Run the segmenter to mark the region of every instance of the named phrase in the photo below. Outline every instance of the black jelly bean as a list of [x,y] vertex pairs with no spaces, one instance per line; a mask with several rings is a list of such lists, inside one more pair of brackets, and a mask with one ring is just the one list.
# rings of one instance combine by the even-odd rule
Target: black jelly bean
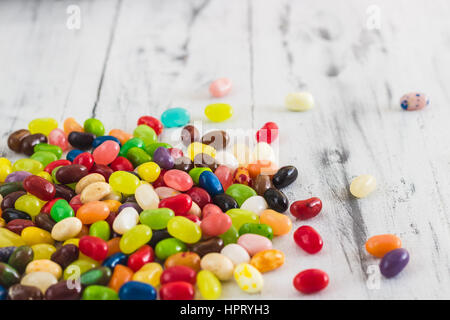
[[78,132],[74,131],[69,134],[68,138],[69,142],[74,148],[82,150],[87,150],[91,148],[93,142],[96,137],[94,134],[86,132]]
[[2,214],[2,218],[6,221],[4,222],[8,223],[13,220],[18,219],[32,220],[30,216],[26,213],[22,211],[15,209],[11,208],[7,208]]
[[277,188],[283,188],[291,184],[297,179],[298,175],[298,171],[296,167],[294,166],[284,166],[277,171],[273,177],[272,180],[273,185]]
[[289,206],[289,202],[285,194],[279,190],[278,190],[274,188],[271,188],[266,190],[264,194],[264,198],[266,201],[270,209],[272,209],[278,212],[283,213],[287,210]]
[[229,210],[231,209],[238,208],[238,204],[234,198],[227,194],[223,193],[224,194],[219,194],[215,196],[212,198],[212,202],[220,208],[224,213]]

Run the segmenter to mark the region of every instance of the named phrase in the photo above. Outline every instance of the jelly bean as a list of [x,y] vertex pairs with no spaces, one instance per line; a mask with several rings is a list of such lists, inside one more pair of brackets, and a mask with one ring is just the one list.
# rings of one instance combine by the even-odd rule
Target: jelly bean
[[[34,154],[31,156],[34,157],[37,153],[42,152],[48,152],[53,154],[56,158],[54,161],[55,161],[61,157],[62,155],[62,150],[60,147],[53,145],[45,143],[40,143],[34,146]],[[45,166],[52,161],[50,161],[48,163],[43,166]],[[45,156],[41,157],[44,158],[45,158]]]
[[222,185],[224,190],[226,191],[230,185],[231,186],[233,183],[233,171],[229,167],[224,165],[221,165],[217,167],[217,168],[214,172],[214,173]]
[[48,287],[45,293],[45,300],[80,300],[82,296],[82,290],[81,286],[73,285],[73,281],[69,280],[64,280],[59,282]]
[[164,199],[159,202],[159,208],[168,208],[174,211],[175,215],[186,215],[187,213],[190,209],[192,205],[192,200],[189,195],[185,194],[180,194],[175,196]]
[[[32,220],[31,216],[28,214],[22,211],[16,209],[8,208],[2,213],[2,217],[6,223],[8,223],[13,220],[18,219]],[[21,199],[23,197],[22,195]]]
[[231,209],[226,212],[227,216],[228,214],[232,220],[232,223],[236,230],[239,230],[241,226],[245,223],[259,223],[260,219],[258,215],[253,212],[241,209]]
[[[182,150],[178,148],[169,148],[169,151],[172,157],[173,159],[174,157],[174,161],[179,158],[184,156],[184,154]],[[181,170],[184,171],[189,171],[187,170]]]
[[3,211],[9,208],[14,208],[14,205],[17,199],[26,194],[26,192],[24,191],[16,191],[10,193],[4,197],[1,203],[1,210],[3,210]]
[[2,157],[1,159],[0,157],[0,182],[4,182],[5,180],[12,171],[12,165],[10,161],[6,158]]
[[150,209],[154,209],[158,208],[159,200],[159,198],[157,194],[151,185],[147,184],[141,184],[135,191],[135,196],[136,200],[140,207],[141,208],[145,210]]
[[72,162],[68,160],[57,160],[48,164],[44,169],[44,171],[48,173],[52,173],[52,171],[56,168],[60,166],[63,166],[72,164]]
[[26,213],[32,217],[34,217],[39,214],[44,202],[40,200],[36,197],[32,195],[27,194],[23,196],[22,196],[16,200],[15,205],[15,209]]
[[78,181],[75,187],[75,191],[77,194],[81,194],[84,189],[91,184],[99,182],[105,182],[105,178],[101,174],[95,173],[90,173]]
[[57,283],[57,279],[56,278],[53,274],[49,272],[37,271],[38,272],[34,272],[27,274],[21,279],[20,284],[23,285],[31,286],[36,287],[40,289],[42,293],[45,293],[48,288],[52,285],[56,284]]
[[410,258],[407,250],[402,248],[398,248],[388,252],[384,256],[380,262],[380,271],[383,276],[387,278],[391,278],[397,275],[405,268],[408,263]]
[[209,253],[204,256],[201,260],[201,267],[203,270],[207,270],[211,272],[220,280],[225,281],[230,279],[233,277],[234,265],[232,261],[226,256],[220,253],[215,252]]
[[51,232],[51,234],[52,238],[58,241],[64,241],[68,239],[72,238],[79,234],[82,228],[82,224],[81,220],[75,217],[70,217],[65,219],[64,219],[55,224]]
[[192,300],[195,294],[193,286],[189,283],[181,281],[173,282],[163,285],[160,290],[159,293],[161,300]]
[[19,282],[20,276],[16,269],[15,269],[11,266],[5,263],[1,262],[0,263],[0,286],[7,288]]
[[18,191],[24,191],[23,187],[22,182],[12,182],[8,183],[4,183],[0,185],[0,196],[1,194],[4,198],[5,197],[9,194]]
[[86,203],[92,202],[94,201],[98,201],[104,198],[109,195],[112,191],[111,187],[108,183],[104,182],[95,182],[86,186],[81,193],[80,198],[81,202],[85,204]]
[[116,142],[111,140],[108,140],[104,142],[94,150],[92,155],[95,162],[95,163],[100,164],[107,165],[113,162],[116,158],[119,153],[120,149],[120,145]]
[[161,116],[161,121],[164,126],[168,128],[176,127],[180,127],[186,125],[190,120],[190,116],[189,111],[183,108],[170,108],[163,112]]
[[68,140],[71,146],[72,146],[77,149],[83,150],[87,150],[91,148],[94,140],[96,136],[94,134],[86,132],[80,132],[72,131],[68,136]]
[[7,141],[8,146],[11,150],[16,152],[17,153],[21,152],[21,148],[22,140],[26,137],[30,135],[29,131],[25,129],[20,129],[10,134]]
[[51,232],[53,228],[56,223],[50,216],[49,214],[45,213],[41,213],[36,216],[35,217],[35,222],[36,226],[40,228],[49,232]]
[[189,156],[191,160],[195,160],[194,159],[197,154],[203,153],[208,155],[213,158],[214,158],[216,154],[216,150],[211,146],[203,144],[199,142],[193,142],[188,146],[187,151],[187,155]]
[[181,252],[174,254],[167,258],[165,262],[165,268],[168,268],[176,266],[185,266],[197,272],[200,271],[200,265],[201,259],[199,255],[193,252]]
[[186,218],[181,216],[177,216],[169,220],[167,224],[167,229],[170,235],[177,239],[189,244],[195,243],[199,241],[202,235],[200,227],[196,224],[190,220]]
[[68,137],[64,131],[58,128],[56,128],[50,132],[48,136],[48,140],[49,144],[56,146],[58,146],[62,151],[66,151],[69,147]]
[[211,197],[206,190],[203,189],[198,187],[194,187],[189,190],[185,193],[187,194],[191,197],[192,201],[196,203],[200,208],[202,208],[206,205],[211,202]]
[[25,271],[26,266],[33,260],[34,254],[34,253],[31,247],[27,245],[23,246],[21,246],[16,248],[9,258],[8,261],[8,265],[15,269],[17,271],[21,274]]
[[209,236],[218,236],[223,234],[232,226],[232,221],[229,215],[224,214],[221,212],[219,213],[211,213],[204,217],[200,225],[202,231],[204,235]]
[[291,184],[296,180],[298,175],[298,171],[296,167],[292,166],[285,166],[281,168],[277,171],[277,172],[273,177],[272,181],[275,187],[279,189],[279,188],[283,188]]
[[126,157],[130,149],[135,148],[142,148],[144,147],[144,143],[141,139],[137,138],[133,138],[129,140],[124,144],[123,144],[120,150],[119,155],[123,157]]
[[211,203],[207,203],[202,210],[202,218],[205,219],[208,215],[213,214],[223,214],[222,210],[216,205]]
[[43,243],[39,244],[37,244],[30,246],[33,251],[33,259],[35,260],[46,259],[50,259],[53,253],[56,252],[56,248],[52,245]]
[[129,207],[127,207],[122,210],[116,218],[113,223],[113,227],[112,227],[115,232],[119,234],[123,234],[130,230],[137,225],[137,224],[139,220],[139,215],[135,208]]
[[120,300],[156,300],[157,293],[154,287],[148,284],[140,282],[134,281],[129,281],[120,288],[119,295]]
[[54,198],[56,190],[53,184],[42,178],[35,176],[28,176],[23,182],[23,186],[26,191],[34,195],[40,199],[46,201],[48,201]]
[[136,190],[136,189],[139,185],[139,178],[138,178],[134,175],[130,173],[122,171],[117,171],[110,175],[109,182],[111,186],[115,191],[127,194],[134,194]]
[[270,209],[267,209],[262,212],[260,216],[260,223],[269,225],[272,228],[274,236],[278,236],[288,234],[292,227],[292,223],[289,217]]
[[60,278],[62,274],[62,270],[60,266],[54,262],[48,259],[44,259],[40,260],[35,260],[31,262],[26,266],[26,271],[25,269],[26,274],[32,273],[35,272],[47,272],[53,274],[56,279]]
[[234,277],[241,290],[248,293],[256,293],[261,291],[264,283],[263,278],[260,272],[256,268],[251,265],[247,263],[242,263],[237,265],[234,271]]
[[[7,262],[12,253],[15,251],[16,247],[17,246],[4,246],[0,247],[0,262]],[[0,234],[0,236],[2,232],[0,230]],[[1,230],[5,230],[4,229],[0,229]]]
[[216,103],[214,104],[208,105],[205,109],[205,114],[209,120],[213,121],[214,122],[221,122],[226,120],[233,116],[233,109],[229,104],[221,103]]
[[274,188],[269,188],[271,189],[266,190],[264,194],[264,199],[265,199],[267,203],[269,208],[281,213],[284,213],[289,207],[289,202],[285,194],[279,190],[278,190]]
[[103,136],[100,136],[96,137],[92,143],[92,147],[95,149],[96,148],[106,141],[112,141],[116,142],[120,147],[121,145],[121,143],[119,139],[113,136],[107,135]]
[[213,197],[218,194],[224,193],[224,191],[222,186],[219,180],[212,172],[208,171],[205,171],[200,174],[199,179],[199,186],[204,189]]
[[252,160],[253,162],[262,161],[269,161],[273,162],[275,160],[275,156],[273,148],[267,143],[265,142],[260,142],[255,145],[255,146],[252,152]]
[[[173,147],[170,144],[162,142],[158,142],[156,143],[155,143],[145,146],[145,150],[150,156],[154,157],[154,154],[157,149],[161,147],[168,149]],[[169,153],[170,155],[170,150]]]
[[226,194],[230,196],[236,200],[239,206],[241,206],[244,202],[246,200],[251,197],[256,195],[256,194],[255,190],[248,186],[241,184],[233,184],[226,190]]
[[195,184],[199,184],[199,178],[202,173],[206,171],[212,172],[212,170],[210,168],[206,167],[197,167],[199,168],[194,168],[189,171],[189,174],[193,180]]
[[109,133],[109,135],[114,137],[118,139],[122,145],[132,138],[133,138],[132,134],[130,134],[119,129],[112,129]]
[[149,182],[153,182],[159,177],[161,170],[160,166],[157,163],[153,162],[142,163],[137,169],[137,172],[141,178],[145,181]]
[[25,228],[24,228],[21,234],[22,239],[24,240],[26,244],[31,245],[43,243],[51,244],[55,243],[51,236],[51,234],[47,231],[43,229],[36,227],[27,227]]
[[74,217],[74,210],[72,209],[67,201],[63,199],[62,199],[55,202],[51,209],[50,214],[54,221],[58,222],[62,220],[70,217]]
[[19,235],[21,234],[22,230],[28,227],[35,226],[35,225],[33,222],[33,221],[22,219],[14,219],[6,224],[5,228]]
[[174,160],[170,153],[168,149],[163,147],[158,147],[155,151],[153,155],[153,161],[158,164],[161,168],[168,169],[172,169],[174,166]]
[[244,201],[240,208],[244,210],[246,210],[259,214],[263,211],[267,209],[268,209],[268,205],[266,201],[263,197],[258,195],[259,196],[253,196]]
[[194,202],[193,201],[191,207],[186,216],[186,217],[195,222],[200,222],[200,218],[202,213],[201,208]]
[[300,292],[306,294],[310,294],[315,293],[322,290],[326,288],[329,282],[329,278],[327,274],[323,271],[318,269],[307,269],[297,274],[294,279],[293,282],[294,287]]
[[105,221],[98,221],[94,223],[89,227],[89,235],[103,239],[105,241],[109,240],[110,236],[110,228],[109,224]]
[[350,191],[352,195],[358,198],[364,198],[366,197],[372,192],[376,189],[376,178],[370,175],[360,175],[352,181],[350,187]]
[[44,136],[48,136],[50,132],[54,129],[58,127],[58,124],[56,120],[51,118],[38,118],[40,119],[35,119],[31,121],[28,125],[28,128],[31,134],[33,134],[40,133],[46,135]]
[[209,91],[212,96],[217,98],[222,97],[228,94],[231,90],[232,86],[232,82],[230,79],[226,78],[220,78],[218,79],[217,79],[212,82],[211,83],[209,87]]
[[32,159],[18,159],[13,165],[13,171],[24,171],[28,172],[32,174],[36,174],[42,171],[44,167],[42,163],[36,160]]
[[292,111],[306,111],[314,107],[314,99],[312,95],[310,93],[306,92],[293,92],[295,93],[290,93],[286,96],[285,101],[286,108]]
[[305,251],[311,254],[315,254],[321,250],[323,246],[323,242],[321,237],[319,233],[313,228],[309,226],[300,226],[294,233],[294,239],[298,246],[302,248]]
[[102,122],[99,120],[94,118],[90,118],[90,119],[85,120],[84,125],[84,131],[90,133],[94,134],[96,136],[103,136],[105,132],[104,126]]
[[264,160],[260,160],[253,163],[248,164],[247,168],[249,172],[252,179],[254,179],[259,175],[273,175],[277,172],[278,168],[278,167],[275,162]]
[[163,130],[163,126],[161,122],[156,118],[149,116],[143,116],[139,118],[137,124],[140,125],[146,125],[150,127],[154,130],[157,135],[159,135],[161,134]]
[[172,209],[166,208],[158,208],[160,209],[144,210],[140,215],[140,222],[148,226],[153,230],[158,230],[165,229],[170,219],[172,219],[175,215]]
[[152,236],[152,230],[148,226],[144,225],[137,225],[128,231],[124,233],[120,241],[120,249],[124,254],[129,254],[135,251],[148,242],[149,242]]
[[179,170],[173,169],[168,171],[167,171],[164,176],[164,181],[167,186],[179,191],[186,191],[192,188],[193,184],[193,181],[191,177],[186,172]]
[[67,134],[71,133],[73,131],[83,132],[84,130],[84,128],[73,118],[72,117],[65,119],[65,120],[63,124],[64,132]]
[[183,252],[187,250],[186,245],[181,241],[175,238],[169,238],[162,240],[156,245],[155,250],[156,255],[160,260],[164,260],[168,258],[170,256],[174,254],[179,252]]
[[400,105],[403,110],[409,111],[413,111],[420,110],[426,107],[430,104],[430,101],[425,94],[416,92],[406,94],[400,98]]
[[157,135],[153,128],[147,125],[143,124],[144,125],[138,125],[134,131],[133,134],[134,137],[139,138],[144,142],[144,145],[149,145],[157,142]]
[[106,259],[103,261],[102,265],[109,268],[110,269],[114,269],[116,265],[120,264],[125,265],[127,264],[128,256],[122,253],[122,252],[118,252],[111,255]]
[[135,147],[131,147],[128,151],[126,155],[127,158],[131,163],[134,167],[137,167],[144,163],[149,162],[152,160],[151,156],[146,153],[143,149]]
[[252,256],[259,252],[264,250],[268,250],[272,249],[272,242],[266,237],[257,234],[253,234],[249,233],[248,234],[244,234],[238,238],[238,242],[237,243],[245,249],[246,249],[250,256]]
[[167,187],[159,187],[155,189],[155,191],[156,193],[161,200],[167,198],[180,194],[180,192],[171,188]]
[[226,148],[230,141],[230,137],[226,131],[220,130],[215,130],[209,132],[202,136],[201,141],[202,144],[211,146],[212,147],[217,150],[227,149]]
[[89,257],[95,260],[100,261],[104,260],[107,256],[108,248],[106,241],[100,238],[93,236],[84,236],[80,238],[79,244],[79,248],[80,252]]
[[190,158],[183,156],[179,157],[174,159],[174,167],[172,168],[179,170],[184,171],[189,173],[194,167],[194,166]]
[[271,250],[266,250],[259,252],[252,257],[250,264],[252,265],[262,273],[268,272],[276,269],[280,267],[284,264],[285,258],[284,253],[278,250],[274,249],[269,249]]
[[258,130],[256,134],[256,138],[257,142],[265,142],[269,144],[270,144],[277,139],[279,129],[277,124],[273,122],[268,122],[264,124],[262,128]]
[[154,261],[155,253],[154,255],[154,250],[148,245],[144,245],[135,252],[129,256],[127,263],[128,267],[134,271],[135,272],[142,268],[145,264],[149,263]]
[[214,204],[218,206],[223,212],[225,212],[231,209],[238,208],[238,204],[234,198],[227,194],[219,194],[215,196],[214,196],[212,200]]
[[181,139],[182,143],[186,146],[188,146],[192,143],[200,140],[200,133],[196,127],[192,125],[188,125],[184,127],[181,132]]
[[197,167],[207,167],[211,169],[213,171],[215,171],[219,165],[214,158],[204,153],[200,153],[196,154],[193,160],[194,166]]
[[155,287],[159,286],[160,282],[160,277],[163,271],[163,270],[162,266],[158,263],[154,262],[153,262],[145,264],[139,271],[138,271],[133,275],[132,280],[133,281],[138,281],[144,283],[146,283],[154,287]]
[[161,286],[168,283],[182,281],[190,283],[195,286],[196,280],[196,275],[197,275],[196,271],[186,266],[182,265],[177,265],[165,269],[162,273],[160,279]]
[[391,234],[386,234],[382,235],[377,235],[372,237],[368,239],[365,245],[367,252],[374,256],[378,258],[382,258],[389,252],[393,250],[401,248],[402,244],[401,239],[395,235]]
[[127,282],[132,280],[133,275],[133,271],[129,268],[125,266],[118,264],[114,269],[113,273],[109,282],[108,287],[112,289],[117,292],[118,292],[121,286]]
[[98,267],[99,266],[97,261],[91,259],[87,260],[83,259],[78,259],[70,264],[64,271],[63,278],[65,280],[71,279],[73,281],[74,279],[78,279],[82,275],[88,271]]
[[239,231],[239,235],[248,234],[246,233],[257,234],[263,236],[271,240],[273,239],[273,232],[272,228],[268,225],[266,224],[246,223],[240,227]]
[[25,286],[20,284],[16,284],[12,286],[11,286],[8,291],[8,300],[43,300],[43,294],[39,288],[32,286]]
[[30,156],[34,153],[34,147],[38,144],[43,143],[47,143],[47,138],[45,135],[38,133],[39,134],[34,134],[28,135],[21,140],[20,151],[20,152]]
[[246,249],[239,245],[240,244],[238,244],[232,243],[228,244],[222,249],[220,253],[230,259],[232,263],[236,266],[242,263],[249,263],[250,261],[250,257]]
[[94,164],[90,171],[90,173],[97,173],[103,175],[107,183],[108,181],[109,183],[109,179],[113,172],[114,172],[112,169],[105,165],[98,164]]
[[11,173],[6,177],[4,182],[6,183],[17,182],[23,182],[27,177],[32,176],[32,173],[25,171],[15,171]]
[[317,216],[320,212],[322,208],[322,201],[318,198],[314,197],[309,199],[297,201],[293,203],[290,207],[290,211],[292,215],[301,220],[306,220],[314,217]]
[[119,297],[117,292],[105,286],[93,285],[87,287],[86,288],[83,292],[82,296],[82,300],[119,300]]
[[241,184],[249,186],[253,185],[252,184],[252,180],[249,173],[248,169],[244,167],[239,167],[235,172],[233,178],[233,183],[237,184]]
[[57,170],[55,176],[58,182],[62,184],[67,184],[74,183],[78,182],[78,181],[89,173],[86,167],[82,165],[77,164],[73,164],[71,165],[63,166],[58,169]]
[[[124,157],[119,156],[108,166],[114,171],[132,171],[134,168],[133,164],[126,158]],[[140,176],[142,177],[141,173]]]
[[191,251],[195,252],[196,253],[201,257],[202,257],[209,253],[214,252],[220,252],[224,246],[224,243],[222,239],[218,237],[213,237],[206,240],[202,241],[195,244],[191,246]]
[[[85,152],[82,150],[77,149],[73,149],[68,152],[66,156],[66,160],[70,161],[71,162],[79,155]],[[68,163],[70,164],[72,163]]]
[[221,296],[222,288],[220,281],[217,278],[211,271],[207,270],[203,270],[198,273],[197,278],[197,285],[201,295],[204,299],[209,300],[213,300],[217,299]]

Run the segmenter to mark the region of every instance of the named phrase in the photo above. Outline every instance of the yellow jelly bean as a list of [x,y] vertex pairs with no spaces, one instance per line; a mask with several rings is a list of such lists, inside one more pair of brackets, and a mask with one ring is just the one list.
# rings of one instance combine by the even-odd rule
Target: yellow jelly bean
[[238,230],[239,230],[242,225],[246,223],[254,223],[258,224],[260,219],[258,215],[259,214],[254,213],[254,212],[242,209],[240,209],[234,208],[236,209],[231,209],[226,212],[227,215],[229,215],[232,221],[233,226]]
[[135,251],[148,242],[149,242],[152,236],[152,232],[151,228],[146,225],[141,225],[134,226],[134,227],[128,231],[124,233],[120,241],[119,245],[121,252],[126,253],[124,254],[129,254]]
[[77,246],[78,248],[79,244],[79,240],[81,239],[77,238],[72,238],[70,239],[66,239],[68,240],[64,241],[63,246],[67,244],[72,244]]
[[62,274],[62,270],[60,265],[48,259],[42,259],[38,260],[34,260],[27,265],[25,272],[27,274],[34,272],[48,272],[54,275],[56,279],[60,278]]
[[17,234],[9,230],[4,228],[0,228],[0,248],[3,247],[14,246],[18,247],[24,245],[25,245],[25,241]]
[[150,262],[152,263],[148,263],[143,266],[133,275],[132,279],[133,281],[137,281],[149,284],[155,287],[159,286],[160,282],[160,277],[163,271],[163,270],[162,266],[158,263],[154,262]]
[[30,159],[20,159],[13,163],[13,171],[25,171],[29,172],[33,174],[37,174],[43,171],[44,167],[42,163],[36,160]]
[[48,181],[52,183],[54,183],[52,176],[48,172],[44,171],[42,171],[36,174],[36,175],[47,180]]
[[43,229],[36,227],[27,227],[22,230],[21,236],[23,240],[24,240],[26,244],[31,246],[37,244],[45,243],[53,245],[54,241],[49,232]]
[[192,244],[198,242],[200,239],[202,234],[201,231],[200,226],[195,223],[191,220],[182,216],[177,216],[172,218],[168,221],[167,228],[169,234],[185,243]]
[[226,120],[233,116],[233,109],[229,104],[221,103],[216,103],[214,104],[208,105],[205,109],[205,114],[208,118],[209,119],[214,122],[221,122]]
[[11,162],[6,158],[2,157],[1,159],[0,157],[0,183],[5,181],[6,178],[12,171],[13,170]]
[[221,284],[217,277],[209,270],[201,270],[197,275],[197,285],[201,294],[204,299],[211,300],[216,300],[221,296],[222,288]]
[[113,173],[112,173],[109,179],[109,183],[113,190],[114,190],[121,193],[128,194],[134,194],[136,189],[139,185],[140,180],[134,175],[130,173],[123,171],[117,171]]
[[306,92],[296,92],[294,93],[290,93],[286,96],[285,100],[285,104],[288,109],[292,111],[306,111],[314,107],[314,99],[312,95],[310,93]]
[[50,132],[58,127],[58,123],[55,119],[51,118],[39,118],[31,121],[28,125],[29,130],[31,134],[33,134],[40,133],[45,135],[48,136]]
[[40,243],[42,244],[37,244],[30,246],[33,251],[34,255],[33,260],[50,259],[52,254],[56,251],[56,248],[52,245],[44,243]]
[[234,272],[234,277],[236,281],[239,286],[244,292],[252,293],[261,292],[263,285],[263,278],[260,272],[256,268],[251,265],[247,263],[242,263],[237,265]]
[[214,158],[216,154],[216,149],[208,145],[203,144],[199,142],[194,142],[189,145],[187,149],[187,153],[193,162],[195,156],[200,153],[208,154],[210,156]]
[[31,216],[32,218],[39,214],[45,202],[43,202],[35,196],[33,195],[27,194],[22,196],[17,199],[14,205],[15,209],[25,212]]
[[99,266],[99,262],[92,260],[91,261],[78,259],[70,264],[70,265],[65,268],[63,275],[63,279],[65,280],[72,279],[76,279],[78,278],[84,273]]
[[[0,217],[0,224],[0,228],[3,228],[6,224],[5,220],[4,219]],[[0,197],[0,204],[2,200],[3,200],[1,194]],[[2,212],[0,208],[0,215],[1,217]]]
[[352,195],[358,198],[362,198],[366,197],[372,192],[376,189],[376,178],[370,175],[360,175],[352,181],[350,187],[350,191]]
[[142,164],[137,168],[137,172],[141,178],[145,181],[149,182],[153,182],[159,177],[161,170],[158,164],[154,162],[147,162]]

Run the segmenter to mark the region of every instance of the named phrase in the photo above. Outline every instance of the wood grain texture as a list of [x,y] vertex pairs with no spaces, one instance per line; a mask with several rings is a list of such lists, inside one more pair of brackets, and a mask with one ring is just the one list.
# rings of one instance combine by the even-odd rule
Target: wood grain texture
[[[273,246],[286,252],[286,263],[280,270],[265,274],[265,287],[261,294],[249,296],[241,292],[233,281],[224,285],[224,299],[450,299],[450,219],[448,211],[450,204],[450,145],[448,141],[450,110],[450,59],[450,2],[443,0],[425,1],[307,0],[155,1],[119,0],[67,1],[10,1],[0,1],[0,115],[2,120],[0,150],[1,155],[17,159],[6,147],[6,137],[14,130],[25,127],[35,117],[51,116],[60,121],[71,115],[81,121],[92,116],[103,120],[108,130],[116,127],[132,131],[138,117],[144,114],[159,116],[166,108],[177,106],[189,108],[195,121],[204,120],[203,108],[212,101],[226,101],[234,106],[235,114],[231,120],[220,124],[202,123],[203,131],[215,128],[258,128],[267,121],[276,121],[281,127],[278,149],[280,164],[293,164],[299,168],[299,179],[285,191],[291,201],[317,196],[323,200],[324,208],[320,216],[307,222],[321,233],[326,245],[318,255],[310,256],[296,247],[290,235],[276,239]],[[379,289],[368,289],[368,268],[379,263],[365,252],[364,243],[369,236],[392,232],[400,236],[412,256],[409,266],[395,279],[381,279]],[[321,268],[330,274],[330,285],[325,291],[313,296],[302,296],[292,288],[292,277],[305,268]],[[305,113],[293,113],[285,110],[283,101],[287,92],[307,90],[315,96],[317,108]],[[349,195],[348,186],[353,177],[369,172],[378,179],[378,189],[369,198],[358,200]],[[417,90],[425,92],[431,97],[431,108],[419,112],[405,112],[400,109],[398,100],[404,93]],[[207,88],[211,80],[223,76],[231,78],[235,84],[232,93],[224,99],[210,99]],[[81,30],[66,29],[66,9],[69,4],[80,5],[82,22]],[[380,29],[367,29],[372,4],[380,10]],[[179,133],[173,129],[164,133],[163,140],[173,141]],[[303,224],[295,221],[294,228]]]

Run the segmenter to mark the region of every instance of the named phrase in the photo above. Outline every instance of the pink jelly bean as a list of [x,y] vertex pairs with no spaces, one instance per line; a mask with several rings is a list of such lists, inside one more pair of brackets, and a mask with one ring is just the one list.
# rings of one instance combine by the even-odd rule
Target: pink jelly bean
[[50,132],[48,138],[49,144],[55,145],[60,147],[63,151],[65,151],[69,148],[69,144],[68,139],[66,133],[62,130],[58,128],[56,128]]
[[155,191],[161,200],[167,198],[180,194],[180,192],[172,188],[168,187],[159,187],[155,189]]
[[244,234],[238,238],[237,244],[241,246],[246,249],[250,256],[252,256],[259,252],[264,250],[268,250],[272,249],[272,242],[266,237],[257,234],[253,234],[249,233],[248,234]]
[[179,191],[186,191],[192,188],[193,184],[193,180],[189,174],[183,171],[177,169],[173,169],[166,172],[163,178],[165,183],[167,186]]
[[222,213],[213,212],[204,217],[200,225],[203,234],[207,236],[218,236],[226,232],[232,225],[232,221],[229,215]]
[[214,173],[217,177],[221,183],[226,192],[227,188],[233,184],[233,170],[228,167],[224,165],[220,165],[214,172]]
[[120,150],[120,145],[116,142],[111,140],[107,140],[97,147],[93,152],[93,156],[95,163],[104,165],[108,165],[116,159],[118,155]]
[[212,96],[217,97],[222,97],[228,94],[230,91],[232,87],[232,83],[230,79],[226,78],[221,78],[214,81],[210,84],[209,90]]
[[202,218],[204,219],[209,215],[213,213],[218,213],[223,214],[222,210],[217,205],[209,203],[204,206],[202,210]]

